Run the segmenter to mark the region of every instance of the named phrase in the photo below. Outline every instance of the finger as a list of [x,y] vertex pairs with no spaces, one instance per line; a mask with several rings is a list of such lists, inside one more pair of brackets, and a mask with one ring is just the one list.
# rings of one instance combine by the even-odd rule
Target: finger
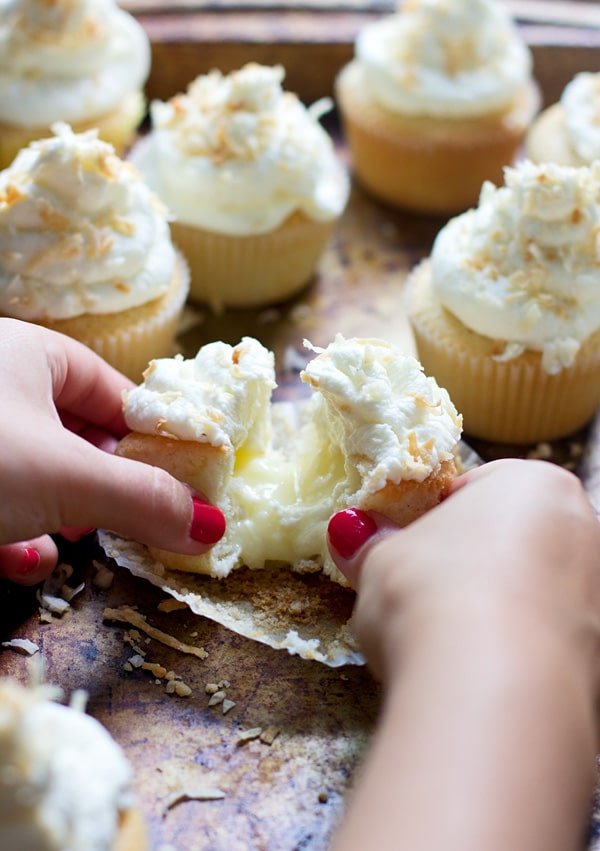
[[55,568],[58,558],[58,551],[56,545],[49,536],[46,535],[26,541],[0,546],[0,576],[21,585],[34,585],[44,580]]
[[47,510],[59,511],[53,521],[55,529],[67,526],[105,528],[143,543],[184,554],[201,554],[222,537],[225,531],[225,518],[218,508],[193,495],[187,487],[162,469],[140,462],[106,453],[73,435],[62,432],[61,452],[55,459],[56,467],[51,478],[60,483],[59,489],[53,488],[52,501]]
[[118,441],[114,435],[104,429],[93,426],[81,418],[67,412],[60,411],[60,418],[63,425],[66,429],[105,451],[114,452]]
[[347,579],[352,588],[358,589],[360,582],[360,575],[364,561],[371,546],[389,534],[398,531],[398,527],[381,515],[373,512],[367,512],[357,509],[346,509],[333,515],[328,523],[328,542],[331,556],[337,566]]
[[59,530],[59,534],[66,540],[72,543],[78,542],[79,540],[95,531],[95,527],[82,527],[64,526]]
[[129,430],[125,423],[122,410],[122,392],[134,386],[132,382],[108,364],[88,348],[75,340],[55,332],[46,331],[45,346],[52,376],[54,400],[57,408],[80,419],[103,428],[118,437],[124,436]]

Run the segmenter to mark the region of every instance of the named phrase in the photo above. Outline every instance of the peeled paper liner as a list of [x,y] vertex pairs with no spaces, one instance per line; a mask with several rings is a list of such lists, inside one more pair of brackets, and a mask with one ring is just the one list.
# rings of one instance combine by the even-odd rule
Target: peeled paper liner
[[[99,542],[107,556],[136,576],[147,580],[187,606],[196,614],[208,618],[245,637],[331,667],[337,667],[348,664],[361,665],[364,661],[351,630],[351,618],[356,594],[320,573],[298,574],[285,565],[253,570],[243,567],[235,570],[223,579],[216,579],[205,575],[173,571],[154,559],[144,545],[123,538],[99,529]],[[461,442],[457,462],[459,473],[480,465],[481,460],[469,446]]]
[[188,606],[194,613],[208,618],[245,637],[333,667],[349,664],[365,664],[349,625],[355,598],[354,592],[333,582],[322,574],[299,574],[292,572],[288,566],[274,566],[261,570],[237,569],[221,580],[204,575],[178,572],[167,568],[152,557],[145,546],[100,529],[99,542],[107,555],[136,576],[145,579]]

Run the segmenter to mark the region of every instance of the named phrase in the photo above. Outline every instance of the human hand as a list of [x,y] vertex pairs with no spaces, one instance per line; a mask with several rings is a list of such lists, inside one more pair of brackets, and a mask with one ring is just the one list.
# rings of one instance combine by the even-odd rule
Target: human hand
[[111,454],[118,440],[128,432],[122,413],[121,394],[132,383],[83,345],[67,337],[32,324],[0,318],[0,480],[2,494],[0,504],[0,575],[22,584],[35,584],[48,575],[56,564],[57,549],[49,534],[60,532],[72,540],[99,526],[144,543],[186,554],[201,554],[224,534],[225,520],[219,509],[196,498],[188,488],[160,469]]
[[540,461],[493,461],[457,479],[445,501],[405,529],[393,531],[379,517],[342,512],[330,520],[329,537],[332,556],[358,592],[354,627],[372,668],[386,686],[382,716],[346,819],[333,846],[338,851],[355,851],[367,847],[432,851],[442,846],[452,851],[505,851],[508,847],[526,851],[573,851],[582,847],[596,774],[598,674],[600,652],[600,525],[577,479],[560,468]]

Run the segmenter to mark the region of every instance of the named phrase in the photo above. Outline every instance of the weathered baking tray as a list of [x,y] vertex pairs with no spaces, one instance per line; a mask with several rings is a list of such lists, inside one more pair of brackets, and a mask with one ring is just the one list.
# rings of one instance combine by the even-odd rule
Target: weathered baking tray
[[[326,848],[378,715],[380,691],[365,668],[330,669],[248,641],[186,611],[162,612],[157,607],[164,594],[121,570],[108,591],[91,584],[97,552],[89,542],[64,549],[63,556],[87,582],[64,618],[42,624],[33,592],[5,585],[0,588],[0,621],[4,637],[27,637],[39,645],[48,680],[70,690],[83,687],[90,693],[89,710],[109,728],[134,764],[139,802],[149,825],[153,849],[185,851],[285,851]],[[204,311],[191,313],[180,343],[188,356],[209,339],[238,340],[242,334],[253,334],[275,350],[280,368],[279,398],[298,393],[297,367],[304,337],[325,345],[335,332],[386,337],[412,351],[412,340],[401,306],[402,285],[410,267],[426,254],[443,220],[412,217],[380,206],[355,187],[348,207],[312,285],[295,301],[268,310],[230,313],[217,318]],[[329,92],[335,72],[350,57],[352,40],[359,24],[391,4],[384,2],[361,11],[359,2],[311,4],[293,10],[265,2],[244,10],[242,3],[171,4],[168,12],[151,10],[152,1],[130,3],[147,11],[140,15],[154,41],[154,67],[149,96],[168,96],[183,88],[194,75],[211,67],[233,68],[248,60],[283,63],[289,70],[288,84],[309,101]],[[524,31],[534,47],[536,72],[547,103],[555,99],[574,72],[600,68],[600,32],[593,24],[594,3],[513,3],[531,16]],[[138,640],[148,659],[178,673],[193,691],[189,697],[169,695],[148,669],[123,669],[135,650],[122,640],[126,626],[103,623],[104,608],[132,605],[154,626],[188,644],[206,649],[206,658],[180,653],[155,640]],[[596,505],[600,509],[600,420],[583,435],[532,451],[576,468]],[[0,653],[0,673],[26,678],[26,659],[6,649]],[[205,684],[222,682],[233,707],[223,715],[223,703],[210,706]],[[476,447],[484,458],[531,453],[531,448],[506,448],[478,443]],[[551,7],[564,13],[567,5],[573,12],[568,28],[552,23]],[[244,742],[239,736],[253,728],[262,728],[262,736]]]

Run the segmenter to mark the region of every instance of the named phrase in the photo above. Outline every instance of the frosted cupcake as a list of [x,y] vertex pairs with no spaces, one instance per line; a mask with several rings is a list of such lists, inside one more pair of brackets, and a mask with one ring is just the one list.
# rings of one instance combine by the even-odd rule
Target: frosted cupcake
[[0,314],[41,324],[82,341],[121,371],[138,381],[150,358],[172,354],[177,322],[188,291],[188,268],[171,243],[166,210],[133,167],[116,156],[113,147],[97,139],[95,131],[75,135],[66,125],[56,127],[57,136],[33,143],[19,154],[10,168],[0,172]]
[[283,69],[250,64],[226,76],[217,71],[195,79],[186,92],[166,103],[156,102],[151,105],[153,131],[133,149],[132,159],[174,215],[173,238],[186,256],[191,268],[191,297],[219,310],[225,307],[252,307],[286,299],[301,289],[310,279],[348,197],[349,183],[344,169],[336,157],[332,141],[318,121],[330,105],[323,100],[307,110],[295,95],[282,91]]
[[422,365],[447,389],[464,416],[465,430],[475,436],[499,442],[531,442],[567,436],[591,419],[600,401],[600,163],[578,169],[550,164],[538,165],[525,161],[506,171],[506,186],[484,185],[478,207],[450,221],[437,235],[430,258],[414,270],[408,282],[409,312]]
[[574,167],[591,164],[595,160],[600,160],[600,73],[583,72],[576,75],[565,88],[558,102],[542,112],[533,123],[527,135],[526,148],[528,157],[535,162],[551,162]]
[[330,516],[339,510],[350,507],[381,512],[400,525],[406,525],[434,506],[447,493],[456,471],[454,453],[461,434],[461,420],[446,391],[425,375],[419,363],[382,340],[344,339],[340,334],[326,349],[317,349],[301,377],[313,390],[311,398],[300,411],[280,403],[269,404],[275,382],[273,354],[251,337],[233,347],[220,341],[202,347],[194,359],[177,358],[152,361],[142,384],[125,395],[124,414],[132,433],[122,440],[116,453],[164,468],[221,508],[227,519],[226,534],[206,555],[193,557],[151,549],[153,557],[175,569],[223,577],[242,565],[259,570],[279,561],[301,572],[322,570],[334,580],[345,583],[328,553],[326,528]]
[[141,817],[133,807],[132,770],[122,751],[106,730],[94,719],[77,710],[50,700],[48,688],[28,689],[11,680],[0,680],[0,848],[24,851],[144,851],[148,847]]
[[445,214],[460,211],[476,203],[483,180],[502,183],[502,167],[511,163],[525,131],[538,108],[539,94],[531,76],[532,59],[528,50],[501,4],[493,0],[410,0],[395,14],[381,19],[361,30],[356,42],[354,60],[342,69],[336,84],[336,92],[356,176],[371,193],[385,202],[418,212]]
[[150,51],[148,38],[138,23],[112,0],[5,0],[0,6],[0,169],[8,166],[20,149],[32,141],[49,135],[51,125],[56,121],[66,121],[79,131],[96,127],[101,137],[121,151],[130,141],[143,115],[145,106],[142,90],[150,68]]

